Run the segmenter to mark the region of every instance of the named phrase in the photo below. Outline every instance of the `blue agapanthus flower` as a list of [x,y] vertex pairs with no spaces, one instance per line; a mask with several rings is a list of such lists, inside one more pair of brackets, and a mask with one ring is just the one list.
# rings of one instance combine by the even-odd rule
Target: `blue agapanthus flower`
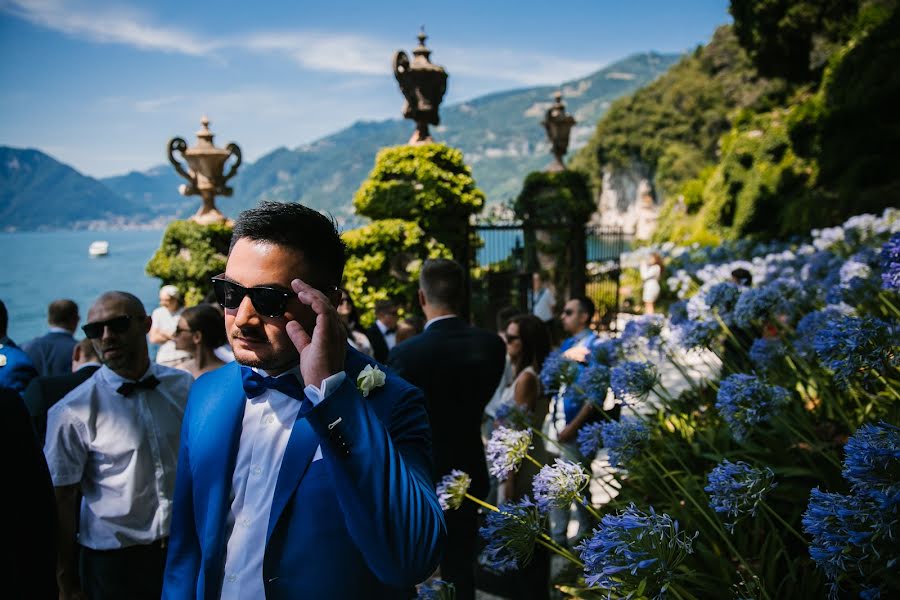
[[647,396],[658,381],[658,374],[653,364],[648,362],[628,361],[613,367],[610,377],[610,385],[617,398],[624,401],[629,400],[641,399]]
[[861,583],[866,588],[871,588],[873,583],[883,581],[884,576],[895,571],[900,562],[900,546],[897,542],[900,531],[900,521],[896,512],[882,510],[876,501],[863,493],[855,492],[849,495],[824,492],[815,487],[811,492],[808,507],[802,518],[803,529],[810,539],[809,553],[819,569],[824,572],[829,582],[830,598],[837,599],[845,588]]
[[722,380],[717,396],[716,407],[728,425],[735,440],[740,441],[748,437],[758,424],[767,422],[787,404],[790,398],[789,392],[780,386],[768,385],[755,376],[746,374],[733,374]]
[[609,421],[600,425],[600,431],[603,443],[608,451],[610,465],[614,467],[624,467],[632,459],[641,453],[650,437],[650,428],[637,417],[623,417],[616,421]]
[[546,358],[542,366],[540,377],[541,382],[544,390],[550,393],[554,392],[564,385],[570,384],[577,375],[578,369],[578,364],[573,361],[563,357],[562,352],[557,350],[550,353]]
[[504,481],[512,474],[516,472],[530,449],[532,441],[532,433],[530,429],[519,431],[500,426],[494,429],[486,446],[486,456],[489,466],[489,473],[500,481]]
[[732,282],[722,282],[710,287],[704,298],[706,304],[720,316],[724,321],[729,322],[732,314],[741,295],[742,289]]
[[620,343],[616,337],[611,339],[595,342],[590,349],[589,362],[607,366],[611,366],[619,359],[620,351]]
[[454,600],[456,597],[455,587],[452,583],[439,579],[432,579],[420,585],[418,589],[418,594],[415,600]]
[[442,509],[445,511],[458,509],[462,505],[471,483],[471,478],[468,474],[461,470],[453,469],[450,474],[444,476],[436,487],[436,494]]
[[838,314],[829,318],[816,333],[813,342],[813,346],[822,364],[833,372],[835,383],[844,388],[854,382],[858,382],[864,386],[868,386],[878,379],[878,375],[884,375],[887,370],[900,364],[900,353],[897,352],[898,334],[897,328],[889,323],[873,317],[854,317]]
[[479,559],[479,563],[495,571],[504,572],[521,568],[529,563],[533,555],[536,540],[543,531],[545,518],[538,506],[526,495],[521,501],[502,504],[497,511],[489,511],[486,516],[484,526],[479,529],[480,536],[486,541],[486,545]]
[[623,330],[619,340],[621,345],[628,349],[640,349],[645,346],[650,350],[655,350],[659,348],[662,342],[661,336],[665,323],[665,319],[662,315],[652,314],[650,315],[644,315],[629,321]]
[[568,507],[574,502],[580,502],[583,498],[583,492],[590,480],[590,476],[581,465],[560,458],[556,458],[553,465],[544,465],[533,479],[534,498],[540,508],[545,510],[552,507],[561,508]]
[[753,343],[750,349],[749,356],[756,370],[761,374],[766,374],[774,372],[784,363],[786,350],[784,342],[780,339],[758,338]]
[[710,496],[710,506],[716,512],[730,518],[724,523],[729,532],[733,533],[736,523],[747,514],[754,516],[759,505],[764,499],[766,494],[777,485],[774,481],[774,472],[769,468],[756,468],[742,461],[733,463],[725,459],[710,472],[707,478],[708,484],[704,489]]
[[830,319],[841,314],[836,309],[830,308],[814,311],[805,315],[799,322],[796,328],[793,343],[794,348],[800,356],[806,360],[812,360],[815,356],[815,350],[813,343],[816,333],[826,325]]
[[651,506],[649,512],[640,511],[633,504],[616,514],[607,514],[602,518],[600,526],[577,547],[584,565],[585,580],[588,586],[605,588],[620,595],[630,597],[640,586],[644,586],[643,594],[655,599],[665,598],[667,588],[676,577],[678,567],[688,555],[693,553],[693,541],[698,534],[690,535],[679,529],[679,523],[666,514],[657,514]]
[[715,321],[694,321],[688,320],[679,327],[679,342],[682,347],[688,350],[706,348],[710,346],[722,331],[720,325]]
[[893,234],[889,240],[883,245],[879,257],[879,264],[882,271],[882,285],[883,289],[900,292],[900,231]]
[[798,309],[797,302],[798,298],[802,293],[796,282],[783,279],[778,279],[759,287],[744,290],[736,303],[733,314],[735,323],[741,327],[748,327],[761,322],[775,322],[786,316],[790,320]]
[[687,306],[688,304],[687,300],[680,300],[671,304],[668,311],[669,321],[672,326],[678,326],[686,322],[688,318]]
[[592,363],[581,369],[575,381],[566,388],[565,395],[580,402],[589,401],[601,407],[606,397],[610,386],[610,370],[607,366],[597,363]]
[[592,459],[597,453],[602,443],[601,436],[602,422],[594,422],[583,425],[577,432],[577,443],[580,453],[586,458]]
[[877,424],[870,423],[862,425],[848,441],[845,448],[843,476],[857,492],[867,494],[879,504],[882,510],[895,510],[900,504],[900,428],[882,421]]
[[528,410],[527,406],[519,404],[514,401],[504,401],[497,406],[494,418],[495,424],[511,429],[520,430],[527,429],[531,427],[535,418],[531,411]]

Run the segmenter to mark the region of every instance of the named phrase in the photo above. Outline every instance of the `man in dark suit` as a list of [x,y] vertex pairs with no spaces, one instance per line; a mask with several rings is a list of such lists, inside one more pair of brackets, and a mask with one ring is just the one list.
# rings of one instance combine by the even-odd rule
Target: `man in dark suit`
[[49,331],[45,335],[35,338],[24,344],[23,349],[29,356],[40,376],[44,377],[70,374],[72,370],[72,356],[76,341],[73,336],[80,319],[77,305],[73,300],[61,299],[52,302],[48,307],[48,317]]
[[43,447],[45,438],[47,423],[47,411],[70,391],[91,377],[95,371],[101,367],[95,348],[89,339],[85,339],[75,345],[72,355],[72,372],[68,374],[48,377],[41,376],[34,379],[30,382],[23,395],[26,406],[31,416],[38,443]]
[[[505,365],[505,345],[495,333],[471,327],[459,314],[464,298],[464,275],[460,265],[450,260],[426,260],[420,275],[418,299],[428,321],[423,332],[393,349],[387,362],[399,375],[423,390],[433,435],[434,473],[438,479],[456,469],[464,470],[472,479],[470,493],[484,499],[490,488],[480,430],[482,414],[500,379]],[[465,502],[459,510],[447,512],[448,542],[447,552],[441,564],[441,577],[455,585],[458,600],[474,599],[474,577],[477,525],[477,514],[474,504]]]
[[397,307],[392,301],[382,300],[375,303],[375,310],[376,322],[371,326],[365,332],[371,343],[375,360],[382,363],[386,361],[390,351],[396,344],[396,332],[398,320],[398,312]]

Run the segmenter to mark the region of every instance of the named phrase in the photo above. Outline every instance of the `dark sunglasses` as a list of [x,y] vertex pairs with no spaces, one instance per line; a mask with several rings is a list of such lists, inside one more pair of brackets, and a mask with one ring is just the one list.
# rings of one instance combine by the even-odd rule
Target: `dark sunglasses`
[[212,278],[216,299],[221,306],[226,309],[235,309],[239,307],[245,296],[249,296],[256,311],[265,316],[274,318],[283,316],[288,300],[296,295],[292,292],[287,292],[280,289],[261,286],[257,287],[247,288],[229,280],[223,279],[217,276]]
[[575,310],[573,309],[565,309],[563,312],[564,315],[569,316],[573,315],[575,312]]
[[517,335],[506,335],[506,343],[509,344],[521,339],[521,337]]
[[102,337],[105,328],[109,328],[112,333],[117,334],[121,334],[128,330],[132,317],[131,315],[123,315],[106,320],[88,323],[81,327],[86,337],[90,339],[98,339]]

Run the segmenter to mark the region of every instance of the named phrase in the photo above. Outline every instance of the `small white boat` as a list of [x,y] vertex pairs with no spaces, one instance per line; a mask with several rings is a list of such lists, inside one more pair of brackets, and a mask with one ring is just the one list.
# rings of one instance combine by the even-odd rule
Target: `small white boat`
[[90,244],[88,252],[90,256],[106,256],[109,251],[109,242],[100,240],[102,241],[95,241]]

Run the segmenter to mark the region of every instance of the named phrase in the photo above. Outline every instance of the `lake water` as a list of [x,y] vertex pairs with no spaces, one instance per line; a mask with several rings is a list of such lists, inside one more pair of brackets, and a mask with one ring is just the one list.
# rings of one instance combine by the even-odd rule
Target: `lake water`
[[[83,325],[90,305],[102,292],[115,289],[131,292],[142,300],[148,313],[158,305],[158,290],[161,284],[158,279],[147,276],[144,270],[146,264],[159,246],[163,233],[162,229],[134,231],[101,231],[0,233],[0,297],[9,312],[9,336],[19,345],[47,331],[46,314],[47,306],[53,299],[70,298],[79,304]],[[110,244],[108,257],[89,257],[88,247],[93,240],[106,240]],[[76,337],[83,337],[79,330]]]

